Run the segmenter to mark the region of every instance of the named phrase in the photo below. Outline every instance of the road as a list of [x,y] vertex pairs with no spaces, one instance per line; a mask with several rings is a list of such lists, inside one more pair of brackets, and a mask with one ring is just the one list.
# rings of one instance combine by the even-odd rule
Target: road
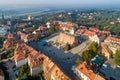
[[82,43],[76,47],[75,47],[69,51],[72,52],[70,53],[81,55],[83,51],[87,50],[85,49],[89,49],[88,48],[92,43],[92,41],[88,40]]
[[[47,55],[48,56],[57,63],[62,70],[71,77],[72,80],[79,80],[76,76],[72,71],[71,68],[72,70],[72,66],[76,64],[75,61],[78,57],[79,58],[81,53],[88,48],[88,46],[93,42],[89,41],[86,41],[81,44],[77,46],[71,50],[67,52],[64,51],[55,47],[54,45],[49,47],[47,46],[42,46],[37,42],[32,42],[28,44],[37,50]],[[55,40],[58,39],[59,39],[58,34],[56,33],[48,37],[43,39],[44,40],[48,42],[50,42],[50,41],[54,43]]]
[[[76,78],[75,74],[73,73],[71,69],[74,64],[75,66],[75,58],[73,61],[73,59],[69,61],[66,60],[68,59],[64,59],[61,57],[59,57],[53,53],[60,52],[58,54],[62,56],[63,56],[63,53],[65,56],[65,53],[62,52],[61,54],[61,51],[56,49],[51,51],[49,49],[47,46],[41,46],[37,44],[39,43],[33,42],[35,43],[31,43],[30,45],[38,50],[42,52],[48,56],[57,63],[62,70],[70,76],[72,80],[78,80],[80,79]],[[52,45],[50,49],[53,48]],[[55,51],[57,52],[54,52]]]

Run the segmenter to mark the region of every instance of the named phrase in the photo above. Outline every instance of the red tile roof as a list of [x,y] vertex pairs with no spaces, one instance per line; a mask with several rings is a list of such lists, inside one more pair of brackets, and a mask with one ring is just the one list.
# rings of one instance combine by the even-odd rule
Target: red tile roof
[[29,39],[34,37],[34,35],[32,34],[27,34],[21,31],[18,31],[17,34],[21,36],[19,37],[22,37],[24,39]]
[[6,34],[7,38],[14,38],[14,35],[11,33],[9,32]]
[[90,37],[94,37],[92,36],[96,35],[96,32],[91,32],[93,31],[86,30],[84,33],[84,35],[86,35]]
[[14,38],[10,38],[6,39],[3,43],[3,46],[6,48],[14,47],[19,41],[20,43],[20,41]]
[[[14,52],[14,59],[15,59],[15,62],[22,60],[28,57],[30,59],[33,57],[39,52],[37,51],[36,50],[24,43],[18,43],[17,46]],[[29,56],[29,57],[28,56]]]
[[23,26],[23,27],[27,25],[27,23],[17,23],[16,22],[15,27]]
[[120,38],[110,36],[108,37],[107,37],[105,41],[108,42],[112,42],[119,43],[120,45]]
[[101,34],[98,34],[99,39],[100,39],[106,36],[104,33],[99,33]]
[[43,54],[39,54],[36,58],[37,59],[35,59],[30,63],[30,67],[33,68],[40,65],[41,64],[43,64],[43,61],[45,57]]
[[44,26],[40,26],[39,28],[34,31],[35,32],[38,34],[42,34],[40,33],[44,32],[48,30],[48,28]]
[[79,26],[75,23],[71,22],[59,22],[60,26],[58,27],[62,28],[66,28],[67,30],[71,30],[73,27],[76,28]]
[[99,32],[99,29],[97,28],[91,27],[88,29],[95,32]]
[[110,31],[106,31],[104,30],[100,32],[108,35],[112,34],[111,33]]
[[44,26],[38,26],[40,27],[36,30],[43,31],[48,30],[48,28]]
[[79,29],[75,32],[79,34],[84,34],[87,29]]
[[94,80],[96,76],[96,75],[92,70],[88,69],[86,65],[87,65],[85,61],[84,63],[83,63],[78,66],[77,67],[78,70],[89,78],[91,79],[89,80]]
[[76,23],[70,22],[64,22],[65,25],[76,27],[78,25]]
[[[94,70],[91,70],[88,63],[87,62],[83,62],[83,63],[78,66],[77,65],[77,70],[78,70],[86,76],[91,80],[105,80],[103,77],[94,72],[92,71]],[[95,68],[94,69],[95,71]]]

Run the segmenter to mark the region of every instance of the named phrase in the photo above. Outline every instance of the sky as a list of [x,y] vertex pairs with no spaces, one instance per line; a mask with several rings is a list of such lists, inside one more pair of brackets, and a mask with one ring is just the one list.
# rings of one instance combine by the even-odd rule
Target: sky
[[23,5],[32,5],[47,6],[72,6],[70,7],[75,6],[77,5],[78,6],[85,6],[83,7],[88,6],[106,6],[107,5],[108,6],[109,4],[109,7],[114,6],[112,5],[116,6],[116,4],[119,8],[120,6],[120,0],[0,0],[0,6],[3,5],[11,5],[9,6],[13,5],[17,5],[17,6],[22,4]]
[[78,4],[76,5],[88,4],[92,5],[93,4],[99,4],[97,5],[102,4],[120,4],[120,0],[0,0],[0,5],[14,4],[34,4],[47,5],[64,5],[75,4],[73,5]]

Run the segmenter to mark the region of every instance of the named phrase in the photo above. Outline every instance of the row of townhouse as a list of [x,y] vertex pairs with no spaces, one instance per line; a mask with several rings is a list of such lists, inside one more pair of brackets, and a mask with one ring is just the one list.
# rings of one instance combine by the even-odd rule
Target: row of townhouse
[[106,58],[109,59],[113,57],[115,56],[113,55],[117,52],[116,51],[120,49],[120,38],[115,36],[110,36],[108,37],[104,40],[105,41],[101,43],[101,51]]
[[3,48],[6,49],[16,47],[17,43],[21,42],[21,41],[15,38],[15,35],[9,32],[6,34],[6,38],[3,43]]
[[72,69],[75,74],[82,80],[106,80],[101,74],[100,75],[98,71],[97,73],[97,66],[92,64],[89,62],[84,62],[82,63],[77,66],[73,66],[73,69]]
[[14,52],[14,57],[15,63],[17,67],[20,67],[25,64],[28,63],[28,64],[30,68],[30,72],[32,76],[36,75],[42,71],[44,72],[45,79],[48,80],[71,80],[62,70],[53,60],[44,54],[42,53],[40,53],[31,47],[24,43],[20,43],[18,44],[17,45],[17,46]]
[[34,35],[30,33],[28,34],[22,31],[18,31],[17,34],[21,40],[27,43],[28,42],[30,42],[34,40]]
[[48,29],[49,28],[50,28],[52,24],[58,23],[60,25],[56,26],[61,30],[65,32],[73,35],[74,34],[75,34],[76,29],[77,31],[78,26],[79,25],[73,22],[69,22],[55,21],[48,21],[46,24]]
[[101,49],[102,54],[108,59],[112,58],[113,56],[114,58],[114,55],[116,51],[116,50],[120,49],[120,37],[118,36],[110,35],[112,34],[108,31],[102,30],[101,32],[99,29],[91,27],[88,29],[86,27],[82,26],[80,30],[79,28],[76,32],[78,34],[79,34],[84,38],[87,36],[90,40],[98,43]]
[[73,35],[74,34],[75,34],[76,29],[77,31],[78,25],[76,23],[70,22],[64,22],[58,21],[59,25],[59,28],[63,31]]
[[104,41],[105,38],[111,34],[109,31],[101,31],[97,28],[91,27],[89,29],[85,28],[78,29],[76,32],[78,34],[79,34],[84,38],[86,38],[86,36],[92,41],[97,42],[99,44]]
[[46,23],[47,27],[43,26],[39,26],[38,29],[34,30],[32,33],[28,34],[26,34],[25,28],[23,33],[23,31],[18,31],[17,33],[18,35],[21,39],[22,40],[25,42],[29,42],[34,40],[34,35],[37,34],[38,34],[42,37],[46,36],[44,35],[49,35],[50,33],[50,29],[49,29],[53,23],[54,24],[56,23],[54,22],[58,22],[59,26],[57,27],[61,28],[59,29],[65,32],[66,33],[68,33],[74,35],[76,30],[77,30],[78,26],[77,24],[72,22],[68,22],[54,21],[50,21],[52,22],[48,22]]
[[38,29],[37,28],[34,32],[33,30],[33,34],[38,34],[42,37],[44,37],[46,35],[50,34],[49,28],[48,28],[44,26],[39,26]]
[[37,27],[39,28],[35,30],[31,33],[26,33],[26,32],[25,28],[24,31],[18,31],[17,34],[21,40],[25,42],[26,43],[33,41],[34,41],[34,37],[37,33],[38,34],[42,37],[44,37],[44,36],[49,34],[50,32],[48,28],[44,26],[39,26],[41,27]]

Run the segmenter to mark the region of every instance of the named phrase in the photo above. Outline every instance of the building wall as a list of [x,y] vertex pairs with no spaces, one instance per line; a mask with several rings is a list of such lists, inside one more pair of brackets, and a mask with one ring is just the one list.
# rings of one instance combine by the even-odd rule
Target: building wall
[[14,63],[17,65],[15,66],[20,67],[28,62],[27,58],[24,59]]
[[[65,74],[64,74],[62,70],[52,61],[48,58],[46,59],[45,60],[43,66],[44,75],[46,80],[72,80]],[[48,64],[49,64],[49,65],[48,66]]]
[[42,72],[43,68],[42,66],[44,65],[39,65],[41,66],[37,66],[33,68],[30,67],[31,76],[37,75],[38,73]]
[[105,43],[101,43],[101,51],[104,56],[108,59],[110,59],[111,55],[112,57],[112,52],[109,48]]
[[93,35],[95,36],[89,36],[89,38],[90,40],[98,43],[98,45],[100,41],[98,37],[96,36],[98,35]]
[[75,69],[75,73],[80,79],[87,80],[91,80],[89,78],[78,70],[77,69],[76,67]]
[[51,80],[56,80],[55,76],[51,74]]
[[24,39],[24,42],[27,42],[25,43],[30,42],[34,40],[34,38],[31,38],[29,39]]
[[60,42],[65,43],[69,43],[71,45],[77,45],[78,44],[78,40],[77,36],[73,36],[68,34],[62,33],[60,33]]

